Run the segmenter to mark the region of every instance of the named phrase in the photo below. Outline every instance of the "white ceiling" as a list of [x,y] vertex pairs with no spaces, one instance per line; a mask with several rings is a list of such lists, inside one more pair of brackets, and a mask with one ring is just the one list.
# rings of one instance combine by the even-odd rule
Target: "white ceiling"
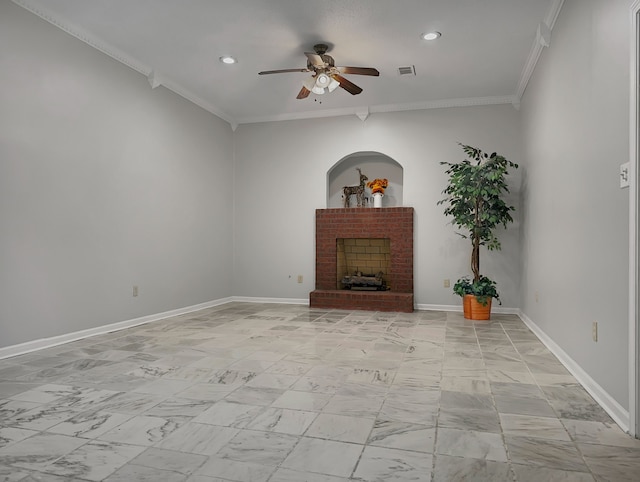
[[[354,114],[364,117],[369,112],[390,111],[458,105],[518,103],[544,43],[537,33],[541,22],[552,28],[563,0],[13,0],[18,4],[145,75],[153,74],[153,79],[235,125],[250,122]],[[259,76],[258,71],[307,67],[304,53],[320,42],[328,43],[337,65],[378,68],[381,76],[344,75],[365,90],[355,97],[342,89],[320,96],[312,94],[306,99],[297,101],[296,96],[309,73],[289,73]],[[420,38],[421,33],[433,30],[443,32],[439,41],[427,42]],[[236,65],[225,65],[218,60],[221,55],[231,55],[239,59]],[[399,76],[398,67],[415,66],[416,75]]]

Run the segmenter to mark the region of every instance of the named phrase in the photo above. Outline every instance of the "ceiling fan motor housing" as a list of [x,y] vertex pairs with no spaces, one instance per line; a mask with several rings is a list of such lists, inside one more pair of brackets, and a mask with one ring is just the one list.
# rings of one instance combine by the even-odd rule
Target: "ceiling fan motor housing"
[[322,56],[323,55],[328,51],[328,46],[329,45],[320,43],[313,46],[314,50],[317,54]]

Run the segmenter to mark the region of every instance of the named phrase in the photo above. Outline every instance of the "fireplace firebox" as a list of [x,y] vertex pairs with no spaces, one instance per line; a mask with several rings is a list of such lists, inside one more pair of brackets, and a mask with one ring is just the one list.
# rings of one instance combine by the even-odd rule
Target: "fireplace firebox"
[[376,290],[384,290],[391,289],[390,276],[390,240],[386,238],[338,238],[336,251],[337,255],[337,289]]

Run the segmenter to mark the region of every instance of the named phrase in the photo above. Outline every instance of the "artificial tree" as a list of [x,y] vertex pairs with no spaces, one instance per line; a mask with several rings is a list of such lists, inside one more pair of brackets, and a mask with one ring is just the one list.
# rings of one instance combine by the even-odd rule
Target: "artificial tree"
[[482,305],[488,305],[493,297],[500,301],[495,282],[480,274],[480,247],[484,246],[490,250],[501,250],[501,244],[494,230],[500,225],[506,228],[513,220],[510,213],[516,208],[506,204],[503,198],[509,191],[506,179],[510,168],[518,169],[518,165],[495,153],[488,154],[477,148],[460,144],[468,159],[456,163],[440,162],[449,167],[445,172],[449,176],[448,185],[442,192],[447,196],[437,203],[447,205],[443,214],[453,217],[452,224],[465,233],[457,233],[471,240],[472,247],[470,264],[473,277],[472,281],[467,278],[461,278],[454,286],[454,292],[462,296],[466,294],[475,295]]

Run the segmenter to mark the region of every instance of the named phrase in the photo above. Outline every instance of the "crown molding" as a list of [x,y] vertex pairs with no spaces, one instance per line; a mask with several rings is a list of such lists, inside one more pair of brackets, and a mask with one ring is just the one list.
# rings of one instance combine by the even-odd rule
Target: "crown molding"
[[[506,96],[474,97],[470,98],[444,99],[440,100],[408,103],[378,105],[359,107],[335,109],[330,109],[322,111],[309,111],[294,113],[289,113],[267,116],[247,117],[238,119],[238,124],[246,124],[279,121],[310,119],[354,115],[365,121],[369,114],[374,113],[397,112],[405,111],[422,110],[456,107],[461,107],[485,105],[494,105],[511,104],[515,105],[519,102],[515,95],[508,95]],[[366,111],[368,113],[364,120],[361,116]]]
[[517,99],[512,95],[496,96],[478,97],[460,98],[446,99],[431,101],[418,102],[398,104],[390,104],[374,106],[370,108],[370,112],[395,112],[417,110],[424,110],[457,107],[463,107],[485,105],[492,105],[513,104]]
[[[563,4],[565,0],[553,0],[548,12],[543,22],[544,25],[539,26],[528,57],[522,72],[515,95],[518,105],[524,93],[544,48],[549,46],[549,39],[554,26]],[[545,39],[541,39],[541,30],[546,31]]]
[[558,16],[561,10],[564,0],[554,0],[545,18],[544,23],[552,30],[554,26]]
[[356,109],[356,116],[363,122],[369,117],[370,113],[368,106],[358,109]]
[[147,78],[154,89],[161,85],[194,104],[224,120],[233,126],[238,124],[230,115],[222,111],[212,104],[206,101],[165,76],[160,74],[152,67],[125,53],[104,41],[90,34],[79,27],[61,19],[37,2],[26,0],[12,0],[12,2],[60,29],[77,39],[103,53],[143,75]]
[[356,108],[349,108],[329,109],[321,111],[308,111],[293,113],[288,113],[272,115],[243,117],[237,119],[238,124],[247,124],[269,122],[277,121],[298,120],[343,116],[356,115],[356,111],[360,111],[361,107]]
[[142,74],[146,77],[150,75],[153,69],[143,63],[114,47],[100,41],[82,29],[77,26],[74,26],[56,16],[50,11],[36,2],[25,0],[12,0],[12,2],[37,16],[79,40],[102,52],[121,63]]
[[[12,2],[37,16],[79,40],[145,76],[153,89],[162,86],[229,123],[234,132],[240,124],[246,124],[279,121],[311,119],[354,115],[364,121],[372,113],[396,112],[470,106],[511,104],[517,109],[524,91],[542,51],[543,47],[536,37],[522,75],[515,95],[445,99],[429,101],[332,109],[320,111],[311,111],[239,118],[235,118],[159,72],[152,66],[146,64],[85,31],[80,27],[58,17],[36,0],[12,0]],[[554,0],[543,22],[551,30],[565,0]]]

